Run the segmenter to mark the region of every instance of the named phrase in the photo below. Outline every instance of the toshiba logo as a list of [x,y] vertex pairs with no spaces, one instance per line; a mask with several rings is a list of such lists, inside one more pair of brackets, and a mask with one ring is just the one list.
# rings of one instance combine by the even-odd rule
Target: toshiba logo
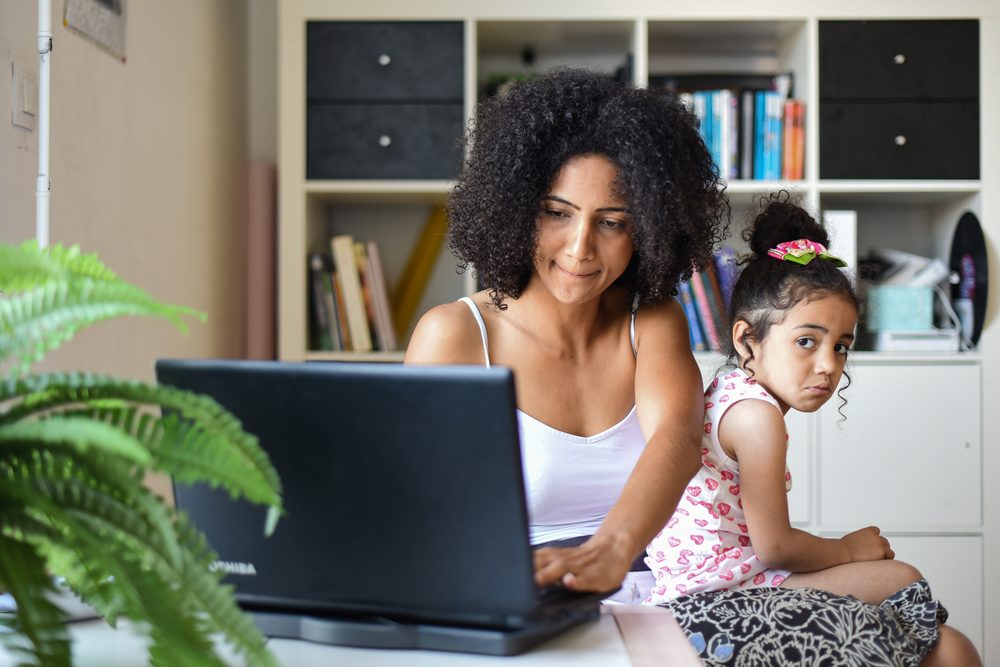
[[209,567],[209,571],[223,571],[229,574],[245,576],[256,576],[257,572],[253,564],[248,562],[234,561],[228,561],[216,560]]

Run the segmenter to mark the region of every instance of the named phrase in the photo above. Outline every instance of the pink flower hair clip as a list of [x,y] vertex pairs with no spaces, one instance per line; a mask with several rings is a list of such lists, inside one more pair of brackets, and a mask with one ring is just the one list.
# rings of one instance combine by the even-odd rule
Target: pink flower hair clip
[[827,252],[826,248],[822,244],[806,239],[800,239],[781,243],[776,247],[769,250],[768,255],[780,260],[790,261],[802,265],[806,265],[817,257],[821,259],[834,262],[839,267],[846,267],[847,263],[842,259]]

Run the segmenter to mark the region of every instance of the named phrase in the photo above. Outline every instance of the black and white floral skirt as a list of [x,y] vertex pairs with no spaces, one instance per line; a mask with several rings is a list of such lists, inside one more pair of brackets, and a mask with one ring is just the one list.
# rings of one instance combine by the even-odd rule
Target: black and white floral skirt
[[902,589],[880,605],[867,604],[849,596],[840,596],[815,589],[762,588],[747,590],[701,593],[679,598],[665,605],[673,613],[705,665],[723,665],[727,667],[801,665],[839,667],[916,666],[936,644],[939,636],[938,625],[947,619],[947,611],[932,597],[927,581],[921,580]]

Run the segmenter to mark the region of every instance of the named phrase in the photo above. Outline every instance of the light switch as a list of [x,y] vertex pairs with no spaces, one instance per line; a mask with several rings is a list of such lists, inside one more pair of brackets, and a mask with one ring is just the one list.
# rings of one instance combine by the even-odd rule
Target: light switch
[[12,102],[11,117],[13,125],[29,130],[34,130],[36,122],[37,109],[38,103],[37,99],[38,95],[37,76],[34,71],[22,62],[12,61],[11,95]]

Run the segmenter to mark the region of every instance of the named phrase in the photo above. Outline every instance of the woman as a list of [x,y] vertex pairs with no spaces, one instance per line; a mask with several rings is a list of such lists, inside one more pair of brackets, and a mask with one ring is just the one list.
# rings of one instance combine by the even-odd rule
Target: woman
[[[703,413],[701,377],[690,349],[686,319],[672,296],[679,281],[709,260],[712,248],[725,234],[729,210],[723,188],[691,115],[672,96],[628,88],[600,75],[564,69],[512,87],[507,94],[481,102],[467,138],[468,157],[449,201],[449,246],[486,288],[469,299],[432,308],[417,324],[406,354],[406,363],[497,364],[514,369],[532,542],[545,547],[536,550],[536,580],[541,586],[558,582],[574,590],[610,590],[622,585],[616,601],[639,602],[649,593],[654,579],[638,557],[669,517],[700,463],[699,446]],[[706,657],[742,651],[730,643],[731,627],[717,633],[701,625],[695,632],[686,622],[684,604],[702,616],[703,602],[690,595],[672,608]],[[744,615],[754,599],[726,598],[719,615]],[[917,661],[927,647],[899,640],[885,651],[911,653]],[[759,622],[748,636],[778,637]],[[933,618],[927,626],[931,644],[936,639]]]

